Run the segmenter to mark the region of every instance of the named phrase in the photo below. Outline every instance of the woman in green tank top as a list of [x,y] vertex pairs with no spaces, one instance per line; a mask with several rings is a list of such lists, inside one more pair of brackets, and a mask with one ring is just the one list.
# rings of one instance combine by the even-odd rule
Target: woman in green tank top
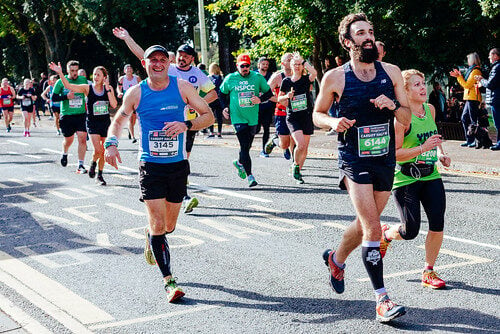
[[430,288],[437,289],[445,287],[445,282],[439,278],[433,268],[443,241],[444,216],[446,206],[445,193],[442,180],[435,163],[439,160],[446,167],[450,166],[451,160],[444,152],[441,145],[442,141],[435,123],[435,108],[431,105],[426,103],[427,93],[424,74],[416,70],[407,70],[402,73],[412,115],[410,126],[406,127],[396,121],[395,126],[396,154],[397,165],[393,189],[394,198],[401,216],[401,224],[391,226],[387,225],[382,226],[383,234],[380,247],[382,256],[384,256],[391,240],[410,240],[415,238],[419,233],[421,221],[420,208],[421,203],[429,220],[429,231],[426,238],[425,247],[425,268],[422,275],[422,285]]

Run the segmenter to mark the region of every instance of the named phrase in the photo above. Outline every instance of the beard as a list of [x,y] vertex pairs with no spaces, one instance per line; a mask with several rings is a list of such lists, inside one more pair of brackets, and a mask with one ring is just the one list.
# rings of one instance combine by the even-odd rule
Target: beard
[[[372,63],[376,60],[378,59],[379,54],[377,49],[375,45],[372,41],[365,41],[360,45],[354,44],[354,45],[351,49],[353,52],[353,58],[360,62],[365,63]],[[373,48],[365,48],[364,46],[368,45],[371,44]]]

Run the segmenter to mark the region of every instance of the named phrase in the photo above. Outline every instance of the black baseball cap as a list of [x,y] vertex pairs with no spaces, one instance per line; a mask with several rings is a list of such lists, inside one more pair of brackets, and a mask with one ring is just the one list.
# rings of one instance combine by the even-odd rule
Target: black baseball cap
[[167,49],[160,45],[152,45],[154,46],[150,46],[144,53],[143,59],[144,57],[144,59],[148,58],[151,54],[158,51],[159,52],[161,52],[167,56],[168,59],[169,55]]
[[196,56],[196,52],[195,52],[194,48],[187,44],[184,44],[178,47],[177,52],[185,52],[185,53],[194,57]]

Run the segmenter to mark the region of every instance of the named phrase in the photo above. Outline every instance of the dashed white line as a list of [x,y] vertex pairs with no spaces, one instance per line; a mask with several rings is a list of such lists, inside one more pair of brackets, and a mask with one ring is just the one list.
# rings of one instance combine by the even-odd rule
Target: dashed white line
[[208,192],[220,194],[228,196],[246,199],[263,203],[271,203],[274,201],[266,199],[240,193],[232,191],[200,185],[195,183],[190,183],[190,186],[196,189],[199,189]]
[[19,145],[26,146],[30,146],[29,144],[22,142],[14,140],[6,140],[9,142]]

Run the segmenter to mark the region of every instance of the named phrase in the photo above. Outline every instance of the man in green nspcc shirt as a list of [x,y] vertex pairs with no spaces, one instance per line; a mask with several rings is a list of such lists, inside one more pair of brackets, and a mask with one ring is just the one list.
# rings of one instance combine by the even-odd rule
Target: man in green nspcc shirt
[[[240,145],[239,159],[232,162],[238,171],[239,177],[243,179],[247,178],[250,187],[255,187],[257,183],[251,171],[251,159],[249,154],[256,131],[258,122],[259,104],[268,100],[273,96],[272,92],[264,77],[260,74],[249,70],[251,62],[249,55],[242,54],[237,57],[237,72],[227,75],[220,87],[221,94],[229,95],[229,108],[224,108],[223,113],[226,118],[230,117],[238,138]],[[264,94],[259,97],[260,93]]]
[[[85,153],[87,148],[86,143],[87,136],[86,123],[86,107],[84,94],[80,93],[75,93],[65,88],[60,78],[54,86],[52,98],[54,102],[61,101],[60,114],[60,127],[64,137],[63,146],[63,154],[61,160],[61,164],[64,168],[67,164],[67,159],[68,151],[74,139],[75,132],[77,133],[78,143],[78,164],[77,173],[83,174],[88,173],[84,166]],[[78,76],[79,62],[71,59],[67,64],[67,73],[66,77],[71,84],[87,84],[86,78],[82,76]]]

